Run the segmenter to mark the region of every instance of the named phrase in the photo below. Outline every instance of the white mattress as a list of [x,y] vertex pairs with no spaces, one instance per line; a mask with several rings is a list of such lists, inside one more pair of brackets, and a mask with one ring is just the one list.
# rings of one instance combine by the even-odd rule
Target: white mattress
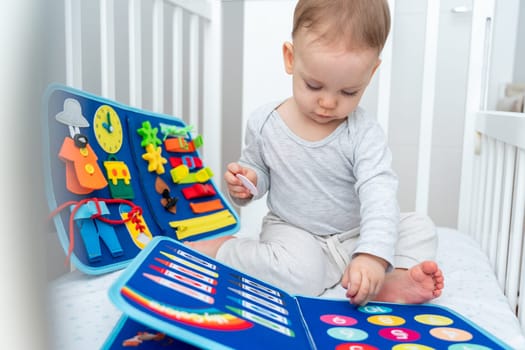
[[[515,349],[525,349],[525,337],[500,288],[486,258],[471,238],[454,230],[446,228],[439,228],[440,246],[437,259],[445,275],[445,288],[442,296],[432,303],[448,307],[468,318]],[[49,288],[52,349],[62,349],[91,350],[100,348],[121,314],[108,299],[107,290],[121,272],[116,272],[101,276],[88,276],[76,271],[59,278],[50,284]],[[344,297],[344,290],[338,287],[325,293],[325,297]]]

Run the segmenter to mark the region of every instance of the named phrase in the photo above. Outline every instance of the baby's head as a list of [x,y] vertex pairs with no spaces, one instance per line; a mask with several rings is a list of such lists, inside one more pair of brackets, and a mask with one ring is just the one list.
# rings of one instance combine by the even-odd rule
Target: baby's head
[[308,34],[324,45],[344,46],[347,50],[370,48],[376,49],[379,54],[383,48],[390,29],[390,11],[386,0],[299,0],[296,6],[294,14],[292,37],[294,41],[305,34]]
[[381,61],[379,55],[384,46],[390,28],[390,15],[387,0],[299,0],[294,13],[293,42],[285,42],[283,46],[283,58],[286,72],[293,76],[293,96],[295,102],[300,112],[320,125],[337,125],[356,109],[364,92]]

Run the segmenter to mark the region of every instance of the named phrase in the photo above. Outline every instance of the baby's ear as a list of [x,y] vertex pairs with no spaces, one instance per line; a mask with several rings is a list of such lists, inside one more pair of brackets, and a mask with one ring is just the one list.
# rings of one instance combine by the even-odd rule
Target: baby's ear
[[283,57],[285,69],[286,73],[291,74],[293,73],[294,55],[294,48],[292,43],[290,42],[285,42],[282,49],[283,53]]

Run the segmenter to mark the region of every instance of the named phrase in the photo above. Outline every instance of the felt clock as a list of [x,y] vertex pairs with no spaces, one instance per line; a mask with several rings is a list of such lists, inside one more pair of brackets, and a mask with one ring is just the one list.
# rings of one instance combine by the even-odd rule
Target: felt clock
[[123,131],[119,116],[115,110],[110,105],[102,105],[96,110],[94,118],[93,125],[95,136],[101,148],[106,152],[110,154],[115,154],[120,150],[123,140]]

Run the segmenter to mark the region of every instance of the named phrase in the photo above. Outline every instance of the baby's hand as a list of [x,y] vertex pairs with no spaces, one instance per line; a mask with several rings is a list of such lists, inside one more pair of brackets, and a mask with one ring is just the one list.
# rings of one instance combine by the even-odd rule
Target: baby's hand
[[385,272],[388,265],[386,261],[378,257],[367,254],[360,254],[355,256],[347,267],[343,275],[341,285],[347,289],[346,294],[352,304],[357,305],[364,305],[368,302],[374,299],[379,292],[383,284],[385,277]]
[[226,173],[224,174],[224,178],[228,188],[230,195],[235,198],[244,199],[249,199],[253,196],[248,188],[244,186],[241,180],[235,176],[238,174],[240,174],[244,176],[254,184],[256,185],[257,181],[257,176],[254,170],[240,166],[237,162],[228,164]]

